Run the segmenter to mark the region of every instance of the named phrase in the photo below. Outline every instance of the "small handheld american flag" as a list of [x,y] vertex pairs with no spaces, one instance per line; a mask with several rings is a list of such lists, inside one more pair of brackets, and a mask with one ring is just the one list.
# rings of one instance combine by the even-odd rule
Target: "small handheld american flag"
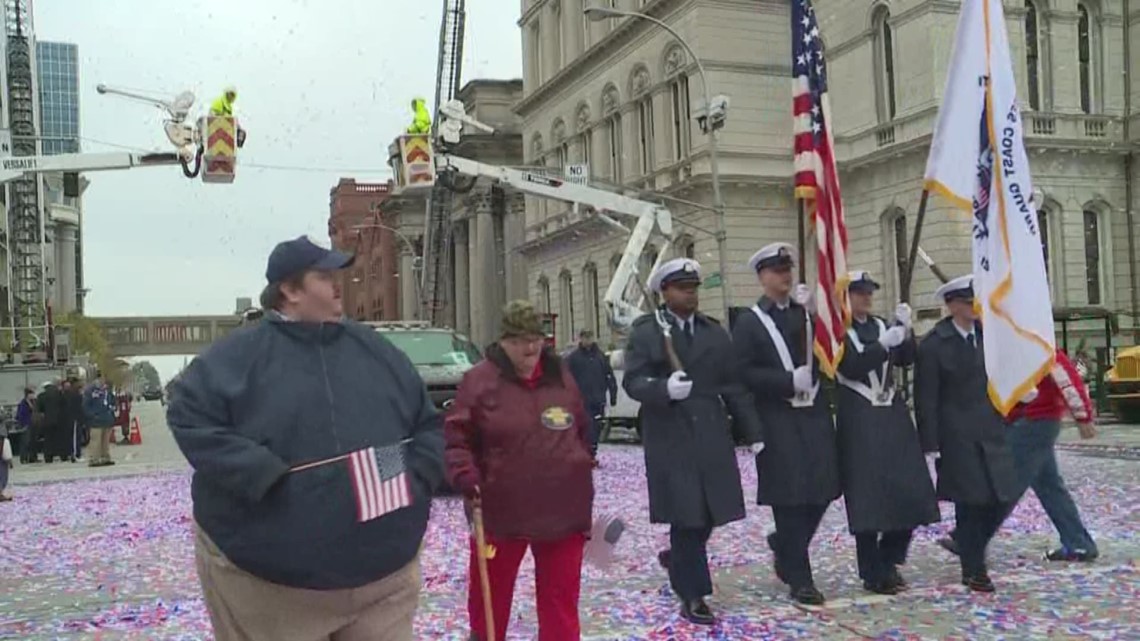
[[406,473],[402,442],[394,445],[379,448],[371,447],[356,451],[348,455],[351,480],[357,507],[357,522],[364,522],[375,519],[398,509],[410,506],[412,502],[411,491],[408,477]]

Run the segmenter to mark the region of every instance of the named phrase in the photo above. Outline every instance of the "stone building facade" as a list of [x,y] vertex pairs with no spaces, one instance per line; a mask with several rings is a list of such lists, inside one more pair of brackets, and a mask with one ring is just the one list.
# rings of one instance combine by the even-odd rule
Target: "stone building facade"
[[[443,314],[448,324],[482,346],[495,339],[498,326],[499,310],[508,299],[527,297],[526,270],[522,255],[517,251],[522,239],[524,206],[520,194],[480,178],[466,191],[452,193],[450,206],[452,222],[449,263],[450,269],[445,278],[450,303]],[[522,80],[474,80],[465,85],[457,94],[470,116],[497,129],[495,135],[466,129],[460,143],[451,153],[492,165],[516,166],[522,164],[522,141],[520,121],[511,109],[522,96]],[[384,207],[399,230],[421,247],[427,208],[426,195],[400,195],[390,200]],[[405,319],[419,315],[417,279],[400,279],[402,308]],[[401,269],[402,274],[415,268],[410,258]]]
[[[647,249],[646,265],[659,250],[697,258],[708,276],[717,266],[707,139],[691,118],[704,101],[695,63],[667,32],[642,19],[588,21],[581,12],[596,0],[522,0],[521,18],[525,95],[515,108],[522,118],[526,161],[558,170],[569,163],[589,163],[592,185],[607,185],[667,203],[680,224],[672,246]],[[1124,82],[1123,19],[1120,0],[1006,0],[1007,27],[1026,113],[1026,133],[1056,306],[1096,306],[1129,313],[1136,308],[1136,225],[1129,183],[1138,177],[1126,159]],[[953,44],[959,2],[947,0],[813,0],[826,48],[836,145],[849,232],[851,269],[869,269],[885,284],[879,300],[885,311],[896,297],[922,189],[922,175]],[[798,214],[792,195],[790,0],[611,0],[616,8],[647,13],[670,24],[693,48],[705,67],[711,94],[728,94],[732,103],[720,140],[720,178],[727,208],[728,285],[702,289],[702,307],[717,316],[726,291],[733,305],[746,305],[758,295],[758,284],[744,263],[765,242],[797,240]],[[606,326],[601,299],[625,240],[587,214],[527,199],[525,239],[529,292],[540,308],[559,314],[559,343],[571,342],[577,328],[599,329],[604,344],[621,342]],[[931,196],[921,245],[951,275],[970,269],[970,218]],[[931,295],[938,282],[921,266],[916,269],[912,301],[927,318],[939,313]],[[1080,328],[1095,345],[1099,323]],[[1129,317],[1121,317],[1121,338],[1128,342]]]

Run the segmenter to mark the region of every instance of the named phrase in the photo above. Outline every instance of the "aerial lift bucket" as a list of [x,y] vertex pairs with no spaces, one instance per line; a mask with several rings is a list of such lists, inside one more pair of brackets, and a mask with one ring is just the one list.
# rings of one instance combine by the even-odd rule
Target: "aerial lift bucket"
[[415,192],[434,186],[435,178],[434,158],[429,134],[407,134],[399,137],[391,150],[390,162],[396,179],[396,192],[408,191]]
[[235,180],[237,124],[234,118],[230,116],[207,116],[206,121],[206,150],[203,160],[205,165],[201,175],[204,183],[231,183]]

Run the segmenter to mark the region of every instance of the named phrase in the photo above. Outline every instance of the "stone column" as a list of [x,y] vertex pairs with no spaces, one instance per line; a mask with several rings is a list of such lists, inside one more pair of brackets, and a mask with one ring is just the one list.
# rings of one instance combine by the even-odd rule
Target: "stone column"
[[55,284],[56,298],[56,317],[75,311],[77,304],[76,255],[77,227],[57,221],[54,238],[55,244],[56,280]]
[[489,194],[481,194],[475,209],[475,243],[472,248],[472,261],[471,282],[478,284],[478,296],[472,296],[471,307],[472,333],[478,344],[484,344],[492,340],[497,324],[500,305],[498,299],[498,284],[495,279],[499,278],[495,273],[495,253],[494,233]]
[[[389,229],[380,229],[380,254],[381,264],[379,277],[382,302],[382,320],[398,320],[400,316],[399,307],[399,283],[397,279],[397,267],[400,254],[409,250],[401,243],[397,243],[395,234]],[[384,222],[386,226],[391,222]]]
[[583,42],[584,19],[582,11],[584,6],[588,6],[581,0],[568,0],[564,9],[564,50],[569,61],[584,53]]
[[401,294],[401,301],[400,320],[410,320],[418,318],[418,303],[416,292],[415,280],[417,276],[414,267],[414,256],[406,249],[400,254],[400,264],[399,279]]
[[471,287],[469,277],[470,261],[468,249],[469,240],[467,236],[466,223],[460,222],[455,224],[454,241],[454,254],[453,258],[455,266],[454,295],[453,302],[456,314],[456,330],[470,337],[471,327],[470,301],[471,297]]

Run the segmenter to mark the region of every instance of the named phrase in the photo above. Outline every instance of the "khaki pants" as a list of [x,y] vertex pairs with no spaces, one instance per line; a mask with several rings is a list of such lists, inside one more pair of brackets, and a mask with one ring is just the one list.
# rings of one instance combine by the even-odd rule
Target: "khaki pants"
[[239,569],[228,560],[200,528],[196,526],[195,545],[196,566],[217,641],[414,641],[413,620],[422,583],[418,558],[400,570],[376,582],[354,589],[320,591],[287,587],[267,582]]
[[87,457],[90,465],[106,462],[111,460],[110,453],[109,440],[111,436],[111,428],[107,427],[91,427],[89,449]]

